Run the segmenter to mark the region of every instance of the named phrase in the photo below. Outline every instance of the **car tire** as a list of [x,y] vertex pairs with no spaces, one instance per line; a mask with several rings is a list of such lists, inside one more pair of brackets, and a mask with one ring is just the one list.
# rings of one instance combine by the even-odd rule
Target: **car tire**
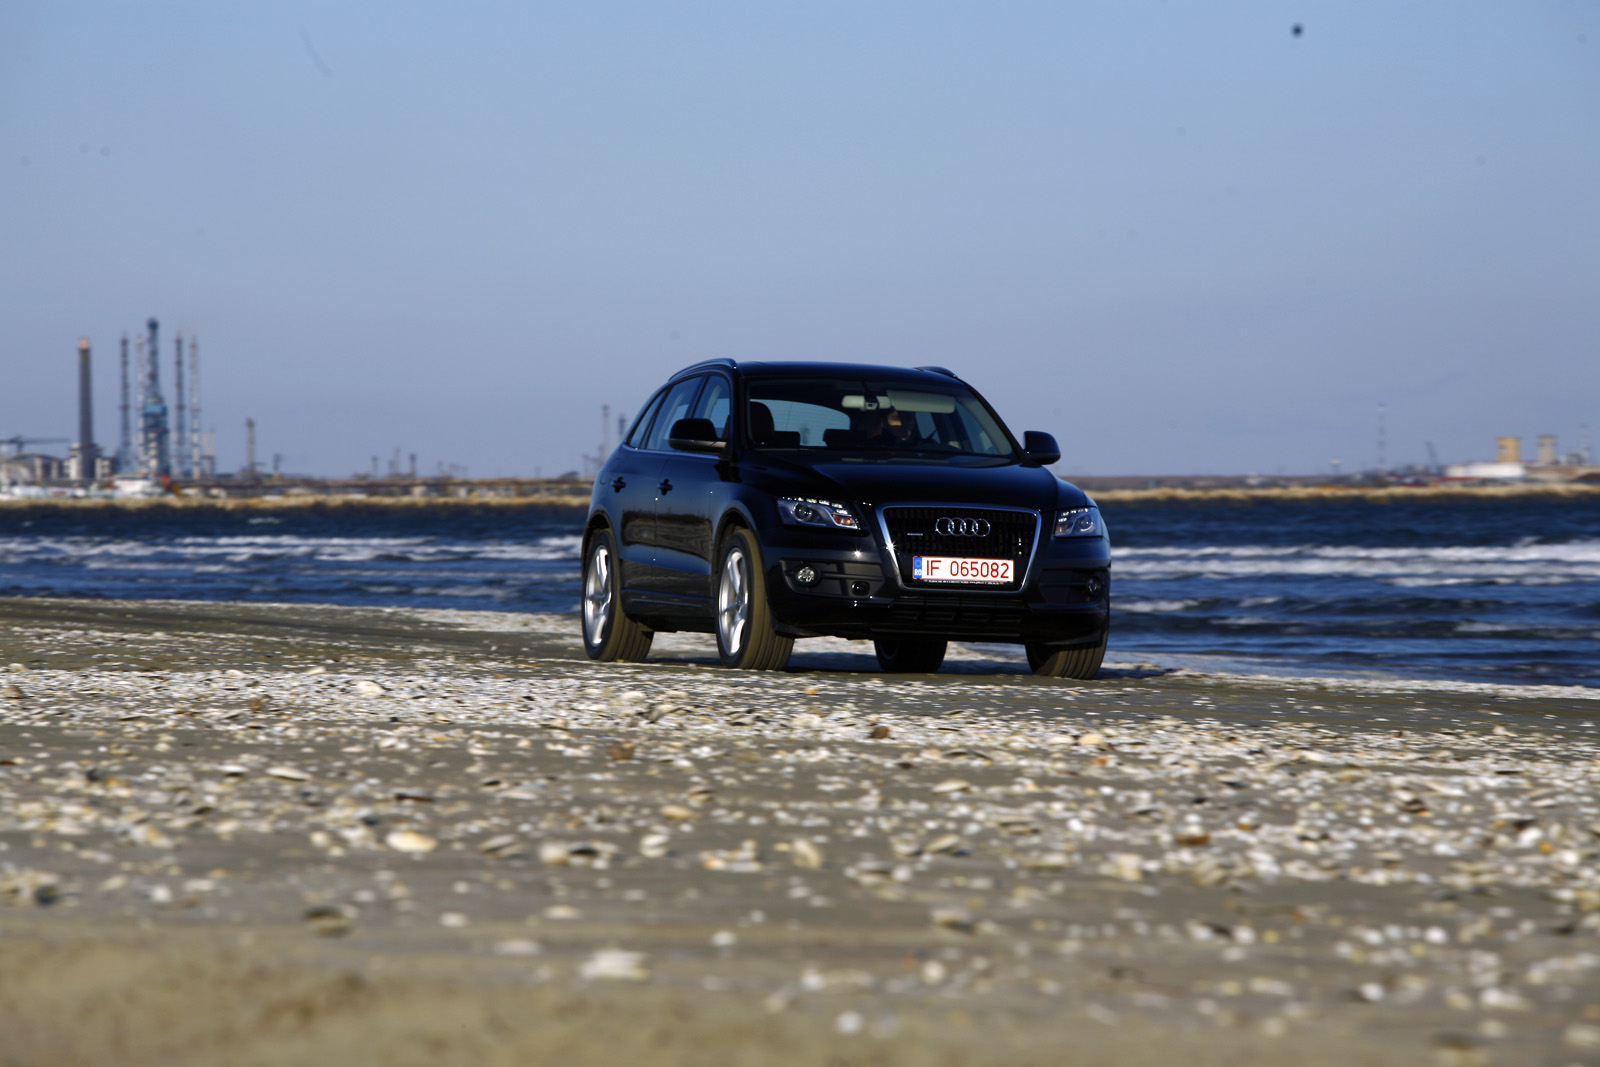
[[755,670],[783,670],[787,665],[795,639],[776,634],[766,592],[765,574],[758,546],[750,531],[735,527],[726,536],[719,551],[716,592],[716,634],[719,654],[723,665],[728,668]]
[[626,615],[622,608],[620,568],[614,540],[610,529],[600,529],[591,539],[584,560],[581,610],[584,642],[589,658],[599,661],[618,661],[637,662],[646,660],[654,634]]
[[1030,643],[1026,645],[1027,658],[1031,669],[1035,675],[1082,680],[1091,680],[1096,677],[1103,661],[1107,646],[1107,635],[1103,635],[1097,645],[1071,649],[1058,649],[1042,644]]
[[874,643],[876,655],[881,668],[888,673],[935,673],[942,663],[947,651],[947,640],[903,637],[877,639]]

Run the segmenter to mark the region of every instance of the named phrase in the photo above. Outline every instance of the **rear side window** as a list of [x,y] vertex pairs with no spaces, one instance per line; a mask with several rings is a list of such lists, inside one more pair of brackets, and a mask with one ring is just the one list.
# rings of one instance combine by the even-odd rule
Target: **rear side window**
[[701,377],[694,377],[680,382],[669,389],[655,416],[644,447],[650,450],[667,450],[671,427],[678,421],[690,416],[695,397],[705,379]]
[[627,445],[636,448],[642,448],[651,424],[651,419],[665,393],[664,389],[653,396],[636,420],[626,440]]

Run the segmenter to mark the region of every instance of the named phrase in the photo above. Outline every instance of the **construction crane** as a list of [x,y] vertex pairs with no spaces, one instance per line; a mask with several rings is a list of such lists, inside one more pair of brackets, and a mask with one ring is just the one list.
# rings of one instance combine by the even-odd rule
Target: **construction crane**
[[8,446],[11,452],[19,454],[25,445],[36,444],[70,443],[68,439],[60,438],[35,438],[18,435],[0,440],[0,446]]

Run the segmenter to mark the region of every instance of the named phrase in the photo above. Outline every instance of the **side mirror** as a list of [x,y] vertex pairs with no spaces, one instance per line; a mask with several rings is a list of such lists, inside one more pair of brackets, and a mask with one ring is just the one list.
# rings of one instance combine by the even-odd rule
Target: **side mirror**
[[1023,461],[1031,465],[1046,466],[1059,461],[1061,457],[1061,450],[1052,434],[1039,431],[1026,431],[1024,435]]
[[709,419],[701,418],[685,418],[674,423],[669,433],[668,444],[672,449],[694,452],[722,452],[726,447],[727,442],[718,439],[715,428]]

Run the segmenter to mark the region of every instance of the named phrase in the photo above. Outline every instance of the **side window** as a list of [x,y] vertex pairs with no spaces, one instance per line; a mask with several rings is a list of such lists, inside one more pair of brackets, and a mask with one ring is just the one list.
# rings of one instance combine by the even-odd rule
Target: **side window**
[[667,442],[672,426],[679,420],[689,416],[697,392],[704,381],[704,377],[694,377],[677,383],[667,393],[658,410],[650,430],[644,448],[651,450],[665,450],[669,448]]
[[651,417],[657,409],[665,391],[655,394],[637,418],[626,440],[627,445],[641,449],[651,424]]
[[708,419],[716,430],[718,439],[724,441],[728,440],[729,430],[729,416],[731,409],[730,384],[728,380],[718,375],[712,375],[707,380],[707,385],[696,404],[692,417]]

